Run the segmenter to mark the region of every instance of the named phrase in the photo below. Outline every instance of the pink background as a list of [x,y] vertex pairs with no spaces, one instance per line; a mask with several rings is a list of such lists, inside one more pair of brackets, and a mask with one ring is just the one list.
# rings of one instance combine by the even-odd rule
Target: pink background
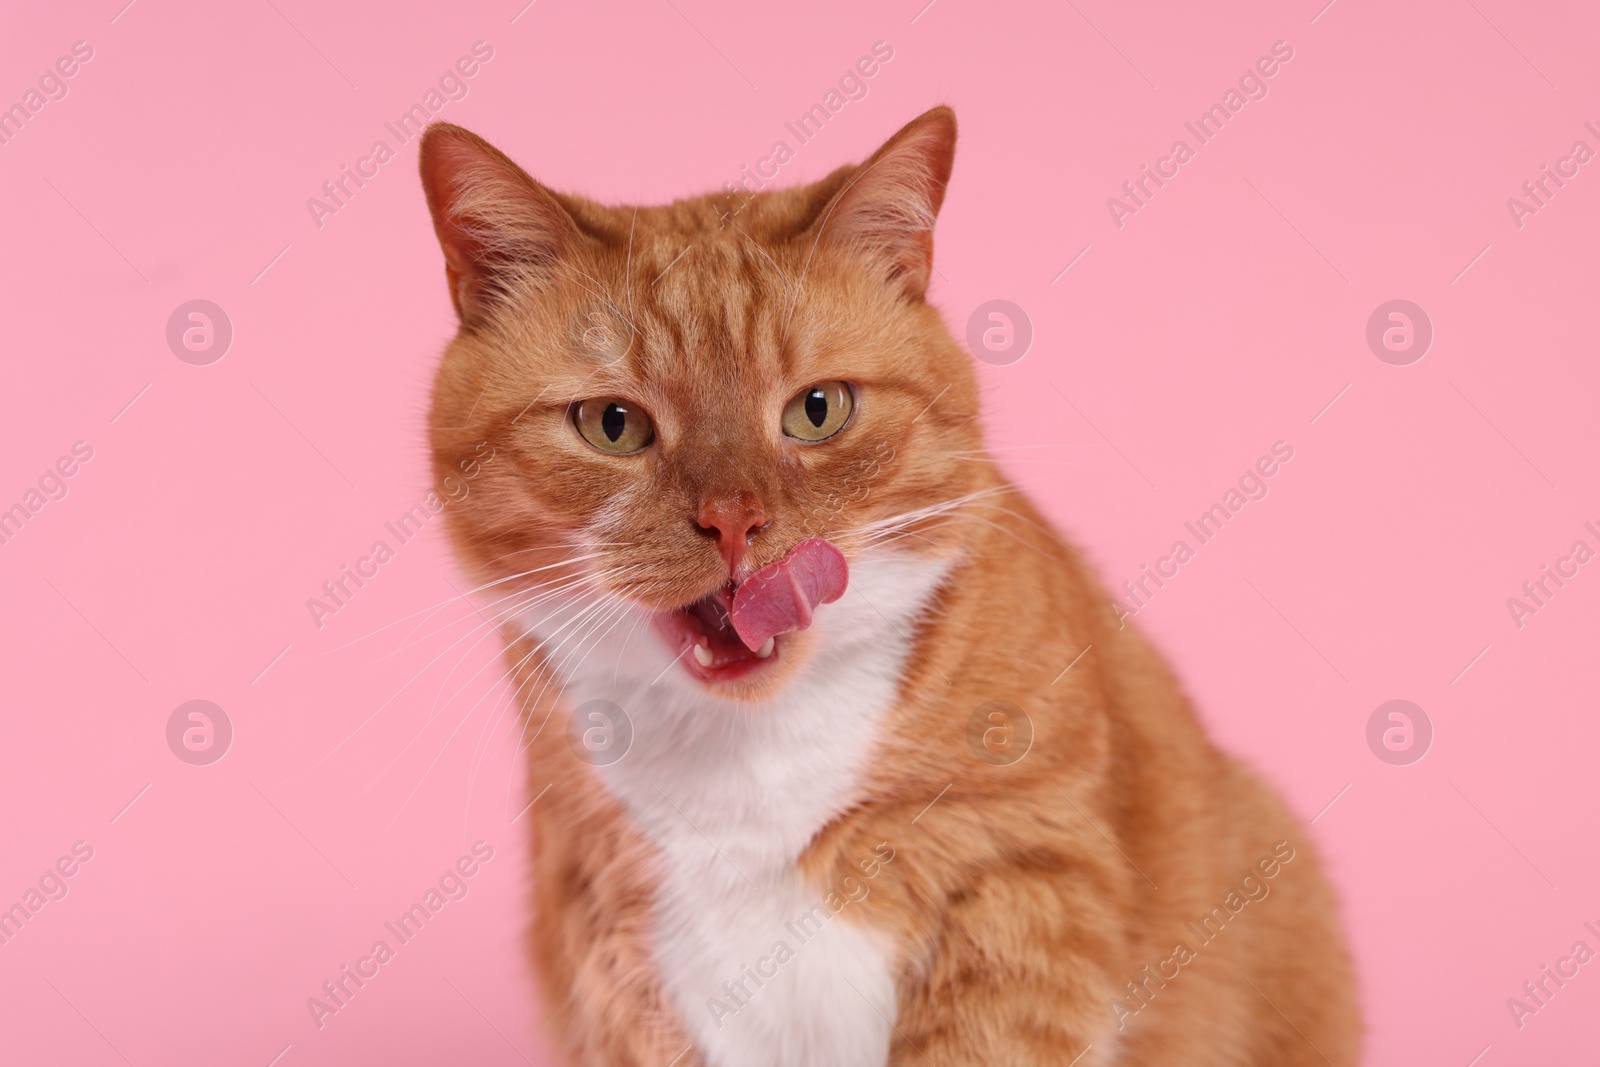
[[[522,953],[522,783],[493,638],[474,646],[468,606],[419,615],[464,590],[434,521],[319,631],[305,603],[425,493],[425,390],[453,321],[415,170],[415,151],[383,130],[479,39],[495,54],[439,116],[481,132],[551,185],[608,200],[658,201],[718,187],[756,159],[878,39],[895,56],[782,172],[781,182],[812,179],[867,152],[934,102],[957,107],[963,138],[939,232],[934,300],[959,336],[982,301],[1014,300],[1036,330],[1025,359],[980,369],[996,452],[1116,585],[1155,559],[1277,439],[1296,450],[1270,486],[1161,591],[1137,620],[1171,656],[1218,738],[1268,773],[1315,830],[1341,893],[1362,984],[1372,1064],[1567,1064],[1599,1055],[1600,965],[1590,965],[1519,1032],[1505,1002],[1600,920],[1594,696],[1600,565],[1590,564],[1519,630],[1505,601],[1600,522],[1592,310],[1600,177],[1591,163],[1519,230],[1505,202],[1600,122],[1597,16],[1591,5],[1495,0],[1193,4],[818,3],[757,9],[723,0],[330,5],[103,0],[2,16],[0,104],[15,101],[80,38],[95,55],[0,153],[5,388],[0,389],[0,507],[10,507],[79,439],[95,455],[1,552],[0,904],[16,900],[78,839],[95,855],[0,954],[0,1061],[35,1064],[547,1063]],[[319,1031],[305,1003],[479,838],[496,850],[469,889]],[[1295,50],[1268,88],[1119,230],[1105,204],[1279,39]],[[1434,724],[1432,751],[1409,767],[1381,763],[1364,739],[1372,709],[1395,697],[1417,702]],[[236,733],[225,759],[203,768],[179,762],[164,738],[173,708],[197,697],[222,706]],[[1366,347],[1368,315],[1395,297],[1423,306],[1436,336],[1421,362],[1392,367]],[[211,366],[180,363],[164,340],[168,315],[195,297],[224,307],[236,337]],[[399,155],[318,229],[305,201],[382,136]]]

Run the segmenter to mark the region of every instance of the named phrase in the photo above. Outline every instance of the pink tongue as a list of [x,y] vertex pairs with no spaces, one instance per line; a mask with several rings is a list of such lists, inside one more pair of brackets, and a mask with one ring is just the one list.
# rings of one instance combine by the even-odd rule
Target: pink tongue
[[845,593],[848,580],[848,568],[845,558],[835,546],[821,538],[810,538],[798,544],[781,560],[765,567],[739,586],[734,595],[730,615],[733,627],[747,648],[755,651],[769,638],[779,634],[805,629],[810,625],[815,605],[836,601]]

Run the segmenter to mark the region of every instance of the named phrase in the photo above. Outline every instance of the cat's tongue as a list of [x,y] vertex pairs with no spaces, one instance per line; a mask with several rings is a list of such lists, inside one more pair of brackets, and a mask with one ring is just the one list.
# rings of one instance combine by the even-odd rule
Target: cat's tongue
[[730,620],[741,640],[751,650],[759,649],[768,639],[777,635],[808,628],[816,605],[839,600],[848,586],[848,565],[842,553],[827,540],[811,538],[797,544],[783,559],[760,570],[736,589],[730,611]]

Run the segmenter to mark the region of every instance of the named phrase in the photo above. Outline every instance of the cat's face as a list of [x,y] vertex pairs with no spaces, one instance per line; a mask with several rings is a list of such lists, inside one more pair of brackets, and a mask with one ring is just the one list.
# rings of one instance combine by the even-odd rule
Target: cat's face
[[467,481],[467,496],[450,509],[457,548],[488,588],[491,611],[567,611],[568,649],[610,625],[642,626],[680,656],[681,668],[718,695],[755,700],[787,683],[802,667],[810,634],[802,628],[750,650],[725,617],[740,585],[812,537],[832,543],[852,565],[868,565],[873,553],[952,554],[938,511],[916,522],[913,513],[963,496],[978,473],[975,385],[968,361],[923,297],[931,264],[931,228],[950,171],[954,118],[941,108],[912,123],[860,168],[846,168],[813,185],[769,194],[707,197],[654,208],[608,208],[545,190],[481,140],[456,127],[434,127],[423,144],[423,172],[462,329],[447,353],[435,387],[431,434],[437,476]]

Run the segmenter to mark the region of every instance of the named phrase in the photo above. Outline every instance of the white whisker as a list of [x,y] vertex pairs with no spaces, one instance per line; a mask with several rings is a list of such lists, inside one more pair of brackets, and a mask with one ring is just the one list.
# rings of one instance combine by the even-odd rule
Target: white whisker
[[[435,720],[495,660],[491,659],[471,674],[441,706],[439,699],[456,668],[452,667],[441,683],[427,718],[408,743],[399,750],[391,760],[356,796],[363,795],[397,763]],[[457,661],[457,667],[481,644],[491,631],[485,631]],[[526,605],[519,605],[514,611],[520,612],[526,610]]]
[[571,565],[600,557],[604,553],[594,552],[586,555],[561,560],[555,563],[510,575],[491,581],[427,608],[422,609],[392,621],[366,634],[319,654],[328,655],[342,650],[417,616],[429,614],[491,587],[513,581],[526,576],[557,567]]

